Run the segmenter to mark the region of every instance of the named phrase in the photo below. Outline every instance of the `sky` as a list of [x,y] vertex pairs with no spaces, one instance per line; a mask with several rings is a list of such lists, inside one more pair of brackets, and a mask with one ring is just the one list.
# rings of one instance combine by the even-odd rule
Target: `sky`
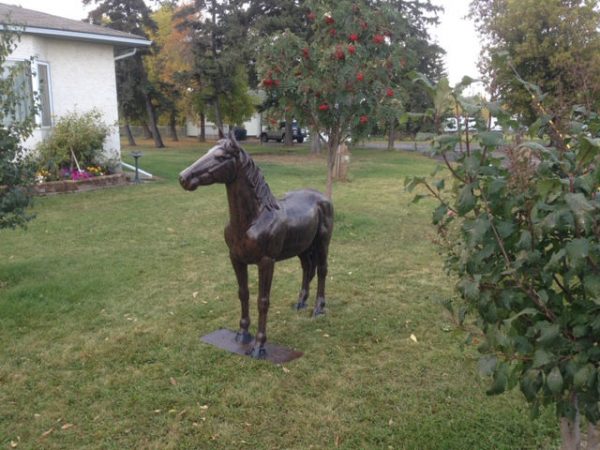
[[[464,75],[468,75],[475,79],[480,77],[476,64],[479,53],[479,40],[474,29],[473,23],[463,17],[467,16],[470,0],[432,0],[437,4],[444,7],[445,11],[441,14],[441,24],[432,33],[438,44],[446,50],[446,65],[451,85],[458,83]],[[84,18],[91,7],[83,7],[81,0],[0,0],[6,3],[10,3],[20,5],[25,8],[32,9],[77,20]]]

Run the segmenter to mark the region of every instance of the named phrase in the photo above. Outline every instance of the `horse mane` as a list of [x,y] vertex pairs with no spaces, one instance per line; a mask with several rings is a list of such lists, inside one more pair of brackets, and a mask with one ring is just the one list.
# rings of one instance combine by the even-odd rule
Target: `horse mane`
[[265,208],[269,211],[279,209],[279,205],[263,176],[262,172],[247,152],[240,148],[240,160],[243,170],[259,204],[261,205],[261,208]]

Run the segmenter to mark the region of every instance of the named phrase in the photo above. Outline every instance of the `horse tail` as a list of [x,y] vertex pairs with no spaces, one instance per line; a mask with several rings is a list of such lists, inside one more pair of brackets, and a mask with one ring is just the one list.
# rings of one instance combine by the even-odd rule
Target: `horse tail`
[[319,216],[320,221],[319,232],[321,239],[325,239],[328,244],[332,234],[333,230],[333,226],[334,212],[332,201],[324,197],[319,201]]

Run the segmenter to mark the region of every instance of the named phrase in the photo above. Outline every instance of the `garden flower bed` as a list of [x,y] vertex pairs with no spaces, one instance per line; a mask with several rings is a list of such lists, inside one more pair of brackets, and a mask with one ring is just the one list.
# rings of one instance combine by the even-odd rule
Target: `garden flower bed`
[[114,174],[76,179],[69,179],[54,181],[42,182],[34,185],[34,190],[37,195],[48,195],[75,192],[83,192],[108,187],[127,184],[129,182],[127,176],[123,173]]

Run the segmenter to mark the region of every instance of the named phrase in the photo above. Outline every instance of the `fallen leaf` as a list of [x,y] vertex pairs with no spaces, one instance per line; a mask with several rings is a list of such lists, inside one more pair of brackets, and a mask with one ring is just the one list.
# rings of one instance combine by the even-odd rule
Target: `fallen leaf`
[[388,425],[391,426],[392,426],[394,422],[393,423],[393,419],[390,418],[388,422]]
[[171,409],[167,412],[169,412],[169,414],[173,414],[177,412],[177,410],[175,409]]
[[54,428],[52,428],[48,430],[41,434],[41,438],[44,438],[50,435],[54,430]]
[[197,291],[196,291],[192,293],[192,295],[194,299],[198,296],[199,292]]
[[200,408],[202,410],[206,410],[208,409],[208,405],[201,405]]
[[156,409],[155,408],[154,413],[159,413],[162,411],[160,409]]
[[10,443],[10,447],[13,448],[17,448],[18,444],[18,442],[14,441],[11,440]]
[[42,416],[38,413],[35,413],[34,416],[34,418],[38,418]]
[[413,342],[417,343],[418,341],[415,335],[413,333],[412,335],[411,333],[410,338]]
[[169,227],[168,226],[167,231],[173,233],[171,232],[175,232],[176,231],[172,228]]
[[75,425],[71,423],[65,423],[65,424],[61,426],[62,431],[63,430],[66,430],[73,427]]
[[286,367],[282,366],[282,369],[284,373],[288,373],[291,371]]
[[177,385],[177,382],[175,378],[171,377],[170,380],[170,384],[174,386]]
[[340,443],[340,437],[341,436],[337,435],[335,437],[335,447],[339,447]]
[[330,335],[325,333],[324,335],[323,333],[323,337],[328,338],[330,337]]

